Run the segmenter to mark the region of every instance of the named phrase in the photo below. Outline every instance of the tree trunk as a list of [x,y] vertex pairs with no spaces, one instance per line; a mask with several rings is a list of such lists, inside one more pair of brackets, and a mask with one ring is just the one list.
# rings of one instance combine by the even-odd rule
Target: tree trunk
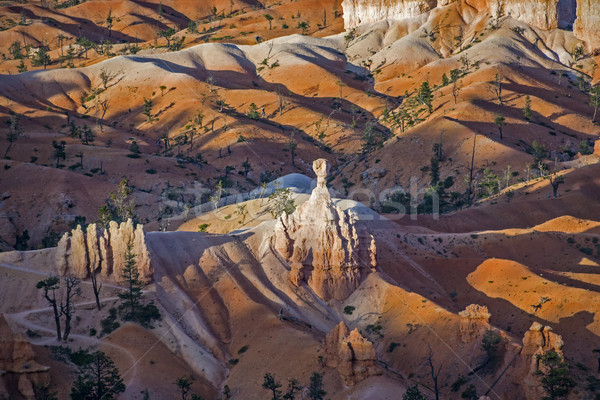
[[60,316],[56,302],[55,298],[52,302],[53,309],[54,313],[56,328],[57,336],[57,340],[61,341],[61,333]]
[[98,285],[97,276],[95,271],[93,271],[91,276],[92,280],[93,290],[97,307],[98,311],[99,310],[101,309],[101,305],[99,299],[99,294],[102,287],[102,284]]
[[13,142],[11,141],[9,141],[9,145],[6,150],[4,156],[5,159],[8,154],[13,144]]

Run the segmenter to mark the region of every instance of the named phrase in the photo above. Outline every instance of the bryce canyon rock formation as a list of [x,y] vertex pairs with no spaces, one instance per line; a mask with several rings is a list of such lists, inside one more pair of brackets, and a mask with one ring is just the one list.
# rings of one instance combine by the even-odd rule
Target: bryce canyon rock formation
[[552,332],[552,328],[548,326],[544,327],[539,322],[534,322],[524,336],[523,343],[522,355],[526,357],[531,356],[536,361],[534,356],[540,354],[553,350],[561,355],[564,344],[561,336]]
[[150,257],[146,246],[143,226],[139,225],[134,229],[133,222],[129,220],[118,225],[115,221],[110,221],[108,229],[98,230],[96,224],[89,224],[84,234],[80,225],[70,233],[65,233],[59,242],[56,255],[56,267],[59,275],[73,275],[81,279],[86,278],[93,272],[99,271],[105,277],[112,275],[117,282],[121,281],[121,275],[124,265],[124,259],[130,239],[133,246],[132,250],[136,257],[136,261],[141,280],[146,283],[152,281],[152,271],[150,265]]
[[598,27],[600,23],[600,0],[577,0],[577,18],[574,25],[574,32],[577,38],[586,42],[589,50],[593,50],[600,49],[600,30]]
[[479,13],[488,13],[494,17],[500,7],[502,15],[509,16],[542,30],[550,30],[558,28],[574,29],[576,37],[586,42],[589,50],[597,49],[600,45],[600,31],[596,28],[600,22],[600,2],[596,0],[536,0],[530,1],[516,0],[495,1],[491,0],[343,0],[342,4],[344,11],[344,23],[347,30],[362,24],[375,22],[387,19],[398,19],[412,18],[428,12],[437,7],[445,6],[458,1],[462,1],[465,6],[473,8]]
[[17,392],[26,399],[34,399],[34,384],[48,381],[47,372],[49,368],[41,365],[34,360],[35,354],[31,345],[23,334],[14,334],[8,325],[4,315],[0,314],[0,398],[12,398]]
[[461,319],[459,323],[459,328],[461,339],[464,343],[469,343],[473,341],[481,334],[490,327],[489,321],[491,316],[486,306],[482,306],[474,304],[470,304],[464,311],[458,312]]
[[524,336],[523,341],[523,347],[521,351],[521,359],[520,363],[526,376],[523,380],[524,388],[527,398],[541,398],[545,392],[541,386],[539,378],[535,373],[542,368],[540,360],[538,357],[545,353],[552,350],[562,356],[562,350],[564,343],[561,336],[553,332],[551,327],[547,326],[545,327],[538,322],[534,322]]
[[362,336],[356,328],[350,332],[344,322],[340,322],[337,326],[332,329],[326,336],[324,344],[326,357],[325,362],[329,368],[336,368],[344,380],[347,385],[353,385],[363,380],[372,375],[377,375],[381,373],[375,364],[376,358],[375,350],[373,344]]
[[342,4],[344,11],[344,22],[346,29],[349,29],[365,23],[377,22],[386,19],[399,19],[416,17],[436,7],[438,1],[434,0],[344,0]]
[[361,280],[361,271],[376,267],[376,263],[374,238],[357,226],[356,216],[334,205],[326,186],[326,180],[330,164],[324,159],[314,160],[313,167],[318,179],[317,184],[309,199],[290,215],[284,213],[277,221],[273,237],[275,249],[290,265],[289,279],[298,287],[304,280],[322,300],[334,299],[344,300],[357,288]]

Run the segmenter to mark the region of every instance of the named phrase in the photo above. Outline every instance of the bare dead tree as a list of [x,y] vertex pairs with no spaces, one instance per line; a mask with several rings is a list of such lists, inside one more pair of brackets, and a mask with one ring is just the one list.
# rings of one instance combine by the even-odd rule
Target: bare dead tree
[[433,361],[433,352],[430,346],[429,348],[429,355],[427,359],[428,365],[429,363],[431,377],[433,382],[433,387],[435,395],[435,400],[439,400],[439,396],[438,377],[441,371],[442,367],[442,365],[440,365],[436,372]]
[[61,312],[65,317],[65,329],[63,335],[63,341],[67,340],[71,330],[71,320],[73,315],[75,311],[73,302],[73,298],[81,293],[78,287],[80,280],[73,276],[67,276],[62,279],[65,285],[65,300],[63,304],[62,300],[60,306]]
[[103,123],[105,115],[110,106],[110,102],[108,98],[103,99],[97,98],[95,105],[96,112],[97,122],[100,127],[100,130],[103,131]]
[[57,304],[56,294],[55,291],[59,289],[60,285],[60,278],[52,276],[44,280],[40,281],[36,284],[37,289],[43,289],[44,293],[43,294],[44,297],[52,307],[56,326],[57,340],[61,341],[61,329],[60,318],[62,314]]
[[489,91],[497,98],[498,102],[498,104],[502,106],[503,105],[502,94],[504,82],[504,78],[497,73],[494,78],[494,79],[490,84]]
[[97,272],[98,271],[91,271],[91,277],[93,290],[97,307],[98,310],[101,310],[101,305],[99,299],[99,295],[102,288],[102,283],[98,281]]
[[473,146],[472,153],[471,162],[468,169],[469,174],[468,177],[467,188],[466,199],[467,203],[471,203],[473,198],[473,192],[474,170],[474,164],[476,145],[476,140],[477,134],[475,134],[473,138]]

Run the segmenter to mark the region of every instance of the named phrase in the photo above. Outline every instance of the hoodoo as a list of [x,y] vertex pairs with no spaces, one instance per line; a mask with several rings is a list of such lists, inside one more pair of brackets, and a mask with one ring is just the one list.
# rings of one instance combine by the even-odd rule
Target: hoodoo
[[284,213],[277,221],[274,234],[274,248],[289,264],[291,268],[289,275],[291,282],[298,286],[304,281],[324,300],[334,299],[344,300],[357,288],[361,281],[361,276],[376,265],[374,238],[358,225],[357,217],[350,211],[344,211],[333,203],[326,185],[326,181],[329,170],[329,162],[323,158],[313,161],[313,169],[317,176],[317,185],[309,199],[290,215]]

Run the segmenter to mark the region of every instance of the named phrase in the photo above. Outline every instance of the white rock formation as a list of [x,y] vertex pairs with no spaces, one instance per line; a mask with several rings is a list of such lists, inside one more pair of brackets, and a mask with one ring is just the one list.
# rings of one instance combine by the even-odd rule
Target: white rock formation
[[141,280],[146,283],[152,281],[152,271],[150,265],[150,256],[145,241],[145,236],[142,225],[138,225],[134,230],[132,220],[119,224],[113,221],[109,223],[109,228],[100,232],[95,224],[89,224],[85,232],[79,226],[70,233],[65,233],[59,242],[56,253],[56,267],[58,275],[73,275],[81,279],[87,278],[91,272],[100,270],[102,276],[107,277],[112,274],[117,282],[122,282],[121,275],[128,243],[132,244],[132,251],[136,257],[136,263]]
[[416,17],[436,7],[438,0],[343,0],[342,5],[344,11],[343,15],[345,28],[350,29],[362,24],[375,22],[387,19],[400,19]]
[[363,24],[376,22],[387,19],[401,19],[412,18],[428,12],[434,8],[448,5],[457,1],[476,10],[479,14],[486,13],[494,17],[499,7],[503,14],[519,20],[539,29],[550,30],[557,28],[568,28],[574,25],[574,31],[576,36],[587,43],[589,51],[600,48],[600,30],[598,26],[600,22],[600,0],[343,0],[342,5],[344,12],[344,23],[347,30]]
[[574,32],[576,37],[586,42],[589,51],[600,49],[600,0],[577,0],[577,18],[574,25]]
[[324,159],[314,160],[313,167],[318,179],[317,184],[309,199],[290,215],[284,213],[277,221],[272,239],[273,248],[290,264],[289,280],[299,287],[304,280],[319,297],[325,300],[333,299],[344,300],[357,288],[361,281],[361,272],[376,267],[376,247],[374,238],[363,229],[358,228],[356,217],[352,214],[344,211],[334,205],[326,186],[326,179],[329,169],[328,161]]

